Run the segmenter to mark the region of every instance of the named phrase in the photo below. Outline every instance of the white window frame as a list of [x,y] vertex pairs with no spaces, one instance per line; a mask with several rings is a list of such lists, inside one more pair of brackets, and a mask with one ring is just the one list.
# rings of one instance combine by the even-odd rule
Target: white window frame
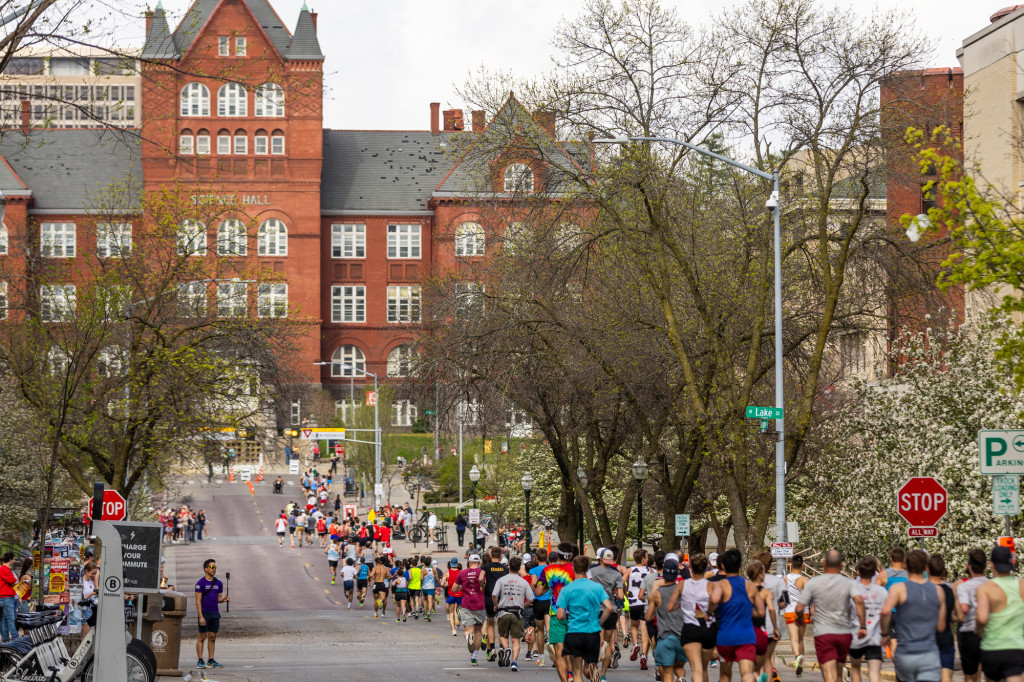
[[297,426],[301,424],[301,400],[296,399],[291,401],[290,408],[290,422],[292,426]]
[[288,283],[259,283],[258,287],[257,304],[257,313],[259,318],[286,318],[288,314]]
[[[365,353],[357,346],[349,344],[337,348],[332,355],[331,372],[331,377],[338,378],[360,377],[365,376],[366,366]],[[351,368],[343,366],[340,362],[350,366]]]
[[332,323],[346,324],[366,322],[366,285],[333,285],[331,292],[332,311],[331,316]]
[[5,320],[8,318],[9,304],[9,300],[8,296],[9,286],[7,281],[0,281],[0,320]]
[[235,56],[242,57],[247,56],[247,40],[245,36],[236,36],[234,41],[235,45]]
[[248,94],[244,87],[237,83],[226,83],[219,88],[217,100],[218,112],[218,117],[228,118],[235,117],[247,117],[247,102]]
[[387,319],[388,323],[413,324],[421,322],[421,287],[417,285],[389,285],[387,289]]
[[193,155],[195,152],[195,140],[193,135],[189,134],[179,134],[179,155]]
[[457,226],[455,232],[455,252],[457,256],[471,257],[484,255],[485,249],[485,234],[483,226],[476,222],[472,221],[466,221]]
[[210,91],[204,84],[193,81],[185,85],[181,90],[179,110],[181,117],[205,117],[210,116]]
[[219,318],[243,318],[247,316],[248,308],[248,282],[217,282],[217,313]]
[[414,346],[410,344],[405,344],[394,347],[389,353],[387,360],[387,377],[407,377],[414,376],[415,372],[413,364],[419,357]]
[[266,135],[254,135],[254,147],[253,151],[254,155],[269,155],[269,137]]
[[52,258],[72,258],[76,256],[77,236],[77,227],[75,223],[41,223],[40,228],[40,252],[43,257]]
[[421,242],[422,226],[418,224],[389,224],[387,228],[387,258],[392,259],[421,259]]
[[407,399],[396,400],[392,403],[391,426],[398,427],[410,427],[415,423],[418,418],[418,410],[417,406]]
[[264,83],[256,88],[254,102],[254,116],[260,118],[283,118],[285,115],[285,98],[284,89],[279,85],[275,83]]
[[183,315],[197,317],[205,317],[207,313],[208,283],[204,281],[193,281],[181,285],[178,289],[178,303],[179,307],[182,311]]
[[285,139],[285,135],[271,135],[271,155],[284,155],[286,152]]
[[185,220],[177,227],[177,252],[179,256],[205,256],[207,252],[207,228],[202,222],[194,220]]
[[477,282],[455,282],[455,300],[454,313],[455,319],[464,321],[469,319],[476,310],[482,311],[484,304],[485,285]]
[[56,285],[41,285],[40,290],[40,318],[46,322],[62,322],[70,320],[73,316],[76,308],[77,290],[74,284],[58,284]]
[[366,224],[332,224],[332,240],[331,253],[333,259],[364,259],[366,255]]
[[232,143],[232,135],[217,135],[217,151],[218,155],[231,155]]
[[208,134],[204,135],[196,135],[196,145],[195,150],[197,155],[209,155],[211,152],[211,136]]
[[505,193],[533,193],[534,189],[534,181],[533,170],[528,164],[520,163],[514,163],[508,165],[505,170],[503,178],[503,188]]
[[248,236],[245,224],[237,219],[225,219],[218,228],[217,239],[217,255],[222,256],[247,256]]
[[97,223],[96,254],[98,258],[120,258],[130,255],[132,247],[132,223]]
[[233,137],[233,155],[248,155],[248,139],[247,135],[241,135],[235,134]]
[[272,218],[263,222],[260,226],[257,233],[257,256],[272,256],[283,257],[288,255],[288,238],[287,227],[283,221]]
[[226,57],[230,56],[230,36],[219,36],[218,43],[218,56],[222,57]]
[[7,226],[0,221],[0,255],[8,255],[9,251],[9,232]]
[[458,417],[463,425],[470,426],[477,426],[480,422],[480,401],[476,397],[468,401],[460,401],[458,404]]

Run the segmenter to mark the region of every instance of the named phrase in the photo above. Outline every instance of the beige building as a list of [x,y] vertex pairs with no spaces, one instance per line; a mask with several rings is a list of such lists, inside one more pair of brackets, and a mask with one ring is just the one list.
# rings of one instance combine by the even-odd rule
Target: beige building
[[0,123],[4,128],[22,126],[22,102],[28,100],[29,124],[33,127],[50,127],[55,128],[136,127],[140,126],[141,78],[135,50],[122,55],[98,49],[78,48],[74,51],[31,48],[24,48],[14,56],[0,77]]

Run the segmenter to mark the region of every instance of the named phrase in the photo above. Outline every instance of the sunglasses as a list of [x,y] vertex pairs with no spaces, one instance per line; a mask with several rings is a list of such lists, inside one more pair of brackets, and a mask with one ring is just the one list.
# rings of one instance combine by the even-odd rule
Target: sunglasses
[[215,565],[211,565],[206,568],[216,570],[217,568],[217,566]]

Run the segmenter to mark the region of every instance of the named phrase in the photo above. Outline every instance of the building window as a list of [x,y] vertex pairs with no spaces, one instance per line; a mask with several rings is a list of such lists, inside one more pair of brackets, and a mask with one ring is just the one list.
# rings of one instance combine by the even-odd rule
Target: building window
[[247,148],[247,136],[244,131],[236,131],[234,138],[234,149],[233,153],[236,155],[245,155],[248,153]]
[[206,255],[207,241],[206,227],[201,222],[193,220],[186,220],[179,225],[177,232],[177,249],[178,255],[183,256]]
[[420,319],[420,286],[387,286],[387,321],[393,323],[418,323]]
[[556,239],[555,248],[565,252],[571,252],[575,251],[581,247],[583,240],[583,235],[581,229],[575,223],[561,223],[555,235]]
[[70,258],[76,256],[76,223],[42,223],[40,228],[41,238],[41,253],[43,257],[64,258]]
[[0,223],[0,255],[7,255],[9,251],[9,234],[6,225]]
[[458,405],[458,413],[462,424],[469,426],[475,426],[479,424],[480,420],[480,401],[475,398],[468,401],[460,401]]
[[179,136],[179,154],[184,155],[192,155],[194,152],[194,138],[192,134],[184,130]]
[[924,214],[928,214],[929,210],[937,207],[936,192],[934,182],[930,186],[926,185],[922,185],[921,190],[921,209],[920,213]]
[[365,357],[362,351],[357,347],[353,345],[346,345],[336,349],[332,356],[331,373],[331,377],[350,377],[365,376]]
[[300,425],[301,421],[301,400],[292,400],[290,408],[290,421],[291,425],[296,426]]
[[217,141],[218,146],[217,153],[220,155],[231,155],[232,136],[226,131],[222,131],[218,134]]
[[480,283],[464,282],[460,282],[455,284],[455,319],[465,321],[477,317],[482,313],[484,305],[484,285]]
[[361,404],[350,399],[335,401],[336,414],[340,417],[343,423],[347,424],[351,424],[351,420],[355,418],[357,411]]
[[421,226],[417,224],[397,224],[388,226],[388,258],[421,258]]
[[387,363],[387,376],[392,377],[407,377],[414,375],[414,363],[418,359],[418,355],[412,345],[400,345],[391,350],[388,356]]
[[97,240],[96,253],[99,258],[118,257],[124,257],[129,255],[132,247],[132,223],[98,223],[97,228]]
[[196,138],[196,154],[201,155],[209,155],[211,152],[211,135],[206,131],[200,131]]
[[228,219],[223,222],[218,229],[217,242],[217,253],[221,256],[247,256],[247,231],[245,225],[240,221],[236,219]]
[[534,188],[534,178],[532,169],[527,164],[515,163],[506,167],[504,175],[504,191],[508,193],[524,192],[529,193],[533,192]]
[[207,87],[201,83],[196,82],[192,82],[185,85],[181,91],[180,114],[183,117],[204,117],[210,115],[210,93]]
[[526,224],[522,222],[512,222],[507,227],[504,234],[503,247],[506,252],[511,255],[523,250],[529,233]]
[[247,93],[242,85],[235,83],[226,83],[219,89],[218,96],[218,116],[223,117],[242,117],[247,116]]
[[365,285],[334,285],[332,289],[332,323],[365,323],[365,310],[366,306]]
[[484,230],[482,226],[475,222],[465,222],[457,226],[455,233],[455,251],[457,256],[480,256],[484,254],[485,240]]
[[218,55],[222,57],[226,57],[230,56],[230,36],[219,36],[218,47]]
[[242,36],[235,37],[235,55],[241,57],[246,56],[247,48],[247,41],[246,37]]
[[264,130],[258,130],[254,137],[254,155],[267,155],[269,152],[269,138]]
[[271,138],[271,155],[285,155],[285,135],[280,131],[274,131],[274,132]]
[[8,282],[2,281],[0,284],[0,319],[7,319],[8,317],[9,302],[8,295]]
[[260,283],[258,287],[258,298],[257,302],[258,316],[262,318],[287,318],[288,302],[288,285],[284,283]]
[[180,286],[178,290],[178,306],[184,316],[201,318],[206,316],[207,296],[207,283],[202,281],[193,281]]
[[284,100],[284,90],[280,85],[273,83],[267,83],[259,86],[256,90],[254,102],[256,117],[285,117]]
[[218,294],[218,316],[222,318],[236,318],[245,317],[247,312],[247,282],[222,282],[217,284]]
[[122,376],[124,373],[126,361],[124,352],[120,349],[116,347],[106,347],[98,353],[97,374],[101,377],[107,377]]
[[418,414],[417,408],[410,400],[395,400],[392,405],[392,414],[391,425],[398,427],[409,427],[416,421]]
[[365,224],[332,224],[332,258],[365,258]]
[[69,320],[75,311],[76,303],[76,285],[45,285],[40,287],[40,316],[43,321],[52,322],[60,322]]
[[275,219],[269,219],[262,223],[257,234],[258,256],[287,256],[287,229],[285,225],[282,221]]

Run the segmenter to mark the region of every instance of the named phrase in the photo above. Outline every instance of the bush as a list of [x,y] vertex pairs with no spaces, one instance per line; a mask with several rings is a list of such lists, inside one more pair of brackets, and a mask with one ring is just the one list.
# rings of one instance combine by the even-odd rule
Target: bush
[[429,424],[426,419],[420,418],[413,423],[411,427],[411,432],[419,434],[426,433],[429,431]]

